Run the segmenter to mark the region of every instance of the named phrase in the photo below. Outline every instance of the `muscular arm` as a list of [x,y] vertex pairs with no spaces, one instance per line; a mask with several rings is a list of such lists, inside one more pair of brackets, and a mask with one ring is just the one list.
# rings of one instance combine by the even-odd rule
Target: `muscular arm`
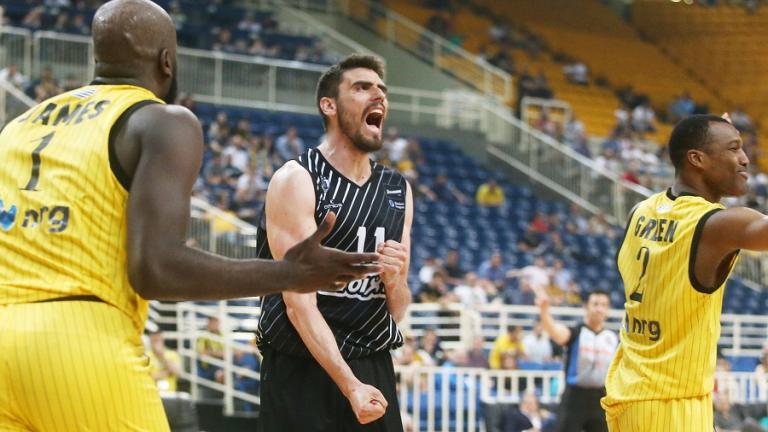
[[386,298],[388,311],[393,317],[396,322],[399,322],[403,317],[408,306],[411,302],[411,292],[407,282],[409,269],[411,244],[410,235],[413,217],[413,199],[410,185],[407,185],[406,204],[406,211],[402,238],[401,242],[406,252],[406,260],[404,265],[400,270],[397,283],[386,286]]
[[726,258],[736,251],[742,249],[757,251],[768,250],[768,216],[749,208],[739,207],[719,211],[710,216],[705,223],[696,253],[695,272],[698,281],[708,287],[719,285],[727,274],[728,268]]
[[[295,162],[290,162],[275,173],[268,189],[266,200],[266,213],[270,248],[274,257],[280,260],[288,249],[315,229],[314,209],[315,197],[310,175]],[[316,294],[283,293],[283,298],[286,305],[288,317],[311,354],[329,375],[344,394],[349,398],[349,393],[359,382],[341,355],[333,333],[318,309]]]
[[[321,266],[298,266],[283,262],[256,260],[233,260],[211,254],[185,246],[190,208],[190,191],[200,169],[203,149],[202,134],[199,122],[191,112],[181,106],[149,105],[136,111],[118,136],[116,147],[121,165],[133,174],[128,203],[128,221],[127,244],[129,278],[134,289],[146,299],[186,300],[223,299],[264,295],[288,289],[306,289],[307,281],[323,280],[310,274]],[[319,247],[315,252],[332,253]],[[316,264],[321,257],[316,255],[313,260]]]

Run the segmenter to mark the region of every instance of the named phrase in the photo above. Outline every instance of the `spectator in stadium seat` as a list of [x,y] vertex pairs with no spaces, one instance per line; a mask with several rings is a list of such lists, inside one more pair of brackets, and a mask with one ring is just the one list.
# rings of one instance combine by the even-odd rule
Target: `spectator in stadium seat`
[[18,88],[21,89],[26,85],[27,79],[18,69],[18,66],[15,64],[11,64],[0,70],[0,80],[8,82]]
[[715,392],[714,399],[714,405],[715,409],[714,413],[715,427],[720,432],[740,432],[744,424],[744,420],[738,411],[739,410],[734,410],[727,391]]
[[226,159],[228,158],[232,166],[241,172],[245,172],[250,164],[250,155],[246,147],[246,140],[242,135],[235,133],[237,134],[232,135],[227,146],[223,151],[222,156]]
[[51,31],[62,33],[67,33],[69,29],[69,15],[66,13],[60,13],[56,16],[56,20],[51,29]]
[[743,133],[746,132],[754,132],[754,126],[752,120],[749,115],[740,108],[737,108],[730,113],[731,120],[734,126],[738,130]]
[[302,153],[303,153],[306,147],[303,141],[298,135],[296,127],[289,127],[283,135],[279,136],[275,142],[275,151],[279,158],[281,163],[283,163],[296,158]]
[[245,15],[241,21],[237,24],[237,28],[242,31],[248,32],[252,38],[260,34],[262,30],[262,26],[260,22],[256,21],[254,15],[253,11],[247,11]]
[[164,391],[173,392],[177,391],[177,384],[178,378],[181,372],[181,364],[179,355],[176,351],[168,349],[165,344],[162,332],[156,324],[152,323],[152,325],[147,324],[147,330],[149,333],[149,349],[147,352],[150,364],[150,373],[157,386],[160,391]]
[[213,44],[211,49],[214,51],[231,52],[235,52],[235,47],[234,42],[232,39],[232,34],[230,30],[222,27],[223,28],[214,29],[215,35],[215,41]]
[[520,278],[520,289],[510,294],[514,304],[532,305],[536,296],[540,293],[546,292],[550,284],[550,275],[551,271],[547,265],[546,261],[543,257],[539,256],[534,259],[534,263],[525,267],[508,271],[506,276],[511,278],[516,277]]
[[260,136],[254,135],[249,138],[248,148],[250,163],[254,165],[257,170],[261,172],[265,179],[270,179],[274,171],[275,159],[273,152],[273,141],[271,137],[265,134]]
[[468,353],[468,367],[487,368],[489,367],[489,363],[488,356],[485,351],[485,340],[482,335],[478,335],[473,338],[472,346]]
[[518,408],[507,412],[504,419],[504,425],[502,430],[505,432],[541,432],[546,430],[553,420],[552,414],[540,407],[538,398],[533,390],[526,390],[523,394]]
[[653,108],[646,102],[638,105],[633,109],[631,116],[631,123],[633,130],[641,134],[648,132],[656,132],[655,121],[655,114]]
[[419,269],[418,276],[419,280],[422,284],[426,284],[431,282],[436,272],[440,270],[439,264],[436,258],[432,256],[428,256],[424,261],[421,268]]
[[445,299],[446,294],[449,294],[450,291],[443,275],[442,272],[439,271],[434,273],[434,274],[429,282],[422,284],[418,294],[418,301],[422,303],[433,303],[442,302],[450,299]]
[[446,173],[439,173],[435,178],[431,188],[432,192],[436,195],[437,199],[443,201],[450,201],[454,200],[461,204],[465,204],[467,200],[466,196],[448,180]]
[[457,250],[452,249],[447,252],[441,266],[445,273],[447,282],[451,285],[457,285],[462,282],[466,272],[464,270],[460,262],[460,256]]
[[563,67],[563,72],[568,81],[574,84],[583,85],[589,85],[588,68],[585,63],[578,61],[567,65]]
[[25,16],[22,21],[22,26],[27,29],[34,31],[42,29],[42,20],[45,10],[43,6],[38,6],[29,10],[29,11]]
[[[224,345],[221,341],[209,336],[200,336],[196,342],[196,350],[199,356],[206,356],[218,359],[224,359]],[[198,358],[198,375],[206,379],[213,380],[219,383],[224,383],[224,378],[223,373],[220,367],[208,363],[204,360]],[[221,337],[220,322],[218,318],[209,316],[206,325],[206,331],[213,335]]]
[[476,193],[476,201],[479,206],[490,207],[502,207],[505,202],[505,197],[503,189],[498,184],[495,178],[491,178],[479,186]]
[[506,353],[510,354],[515,361],[519,357],[525,357],[526,354],[524,346],[521,339],[521,327],[516,325],[509,325],[507,328],[507,332],[498,336],[495,340],[489,356],[489,366],[493,369],[502,369],[502,355]]
[[[256,351],[237,349],[233,352],[233,365],[255,372],[259,372],[260,359]],[[234,385],[235,389],[256,396],[259,394],[259,382],[257,379],[234,372]],[[239,401],[238,411],[251,412],[255,409],[252,404]],[[255,338],[249,342],[250,349],[256,350]]]
[[392,165],[395,166],[402,160],[408,157],[408,150],[409,142],[398,134],[397,128],[393,127],[388,127],[387,134],[383,141],[383,149],[387,152],[387,156]]
[[674,99],[670,105],[669,110],[669,121],[674,124],[695,113],[696,104],[690,95],[688,91],[684,91],[681,95]]
[[84,14],[75,14],[72,18],[69,25],[68,32],[73,34],[82,35],[90,35],[90,27],[85,18]]
[[490,259],[482,263],[477,272],[479,278],[490,281],[497,289],[501,290],[505,287],[507,269],[503,262],[500,252],[496,251],[491,255]]
[[222,140],[226,138],[230,135],[231,130],[227,113],[223,111],[217,113],[215,120],[211,123],[209,127],[207,136],[208,140]]
[[483,283],[474,272],[468,272],[463,281],[453,288],[453,293],[459,302],[461,302],[464,307],[471,308],[477,305],[488,304],[488,297]]
[[40,78],[31,82],[26,91],[27,95],[40,102],[61,93],[61,89],[58,82],[54,77],[52,66],[48,65],[44,67]]
[[605,216],[601,211],[591,217],[589,220],[589,226],[588,233],[594,235],[603,235],[609,237],[615,237],[616,234],[614,229],[608,223],[605,218]]
[[262,174],[255,165],[252,163],[247,166],[246,171],[238,180],[234,198],[237,209],[237,216],[242,219],[252,224],[256,224],[262,208],[268,185]]
[[441,366],[446,359],[446,355],[441,345],[441,342],[435,328],[426,328],[424,331],[420,340],[419,349],[419,353],[425,363]]
[[531,332],[525,335],[522,340],[522,344],[528,360],[535,363],[544,363],[552,360],[552,345],[548,335],[544,332],[540,321],[537,319]]

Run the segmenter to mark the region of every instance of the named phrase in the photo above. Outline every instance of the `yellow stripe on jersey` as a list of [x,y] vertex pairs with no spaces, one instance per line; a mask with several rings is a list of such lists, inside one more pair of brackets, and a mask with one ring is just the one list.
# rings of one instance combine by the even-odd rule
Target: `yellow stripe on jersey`
[[[618,256],[618,267],[625,286],[625,315],[620,335],[620,345],[609,369],[606,381],[607,396],[603,400],[606,407],[633,401],[686,398],[692,398],[706,395],[713,391],[717,343],[720,333],[720,317],[723,295],[722,286],[707,288],[697,282],[693,273],[693,258],[704,223],[711,214],[722,209],[723,205],[711,203],[701,197],[689,195],[675,197],[668,192],[653,195],[639,204],[630,219]],[[736,261],[735,254],[730,263],[729,273]]]
[[95,295],[129,315],[138,329],[143,328],[147,309],[146,302],[138,296],[129,284],[126,266],[126,210],[128,193],[115,176],[110,166],[109,141],[112,127],[128,109],[142,103],[163,103],[146,89],[127,85],[90,85],[54,97],[32,108],[6,126],[0,134],[0,252],[4,260],[0,268],[0,305],[26,303],[73,295]]

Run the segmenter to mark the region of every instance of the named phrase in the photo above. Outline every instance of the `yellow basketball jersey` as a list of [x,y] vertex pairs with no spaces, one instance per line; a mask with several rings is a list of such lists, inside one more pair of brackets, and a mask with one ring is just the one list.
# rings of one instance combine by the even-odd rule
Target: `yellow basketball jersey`
[[[608,372],[606,383],[607,395],[604,401],[608,404],[645,400],[687,398],[703,396],[713,391],[717,341],[720,335],[720,319],[723,295],[722,285],[717,287],[705,287],[697,281],[693,272],[693,262],[704,223],[713,213],[723,209],[722,205],[709,202],[701,197],[690,195],[674,196],[669,191],[656,194],[641,202],[631,216],[618,256],[618,267],[625,286],[625,315],[620,334],[620,346]],[[728,272],[733,269],[738,255],[733,255]]]
[[113,172],[123,173],[110,159],[114,160],[109,144],[111,128],[127,112],[148,103],[163,103],[148,90],[130,85],[90,85],[54,97],[32,108],[6,125],[0,134],[0,254],[0,305],[33,302],[74,295],[94,295],[129,315],[139,329],[143,328],[148,306],[130,286],[127,276],[126,237],[126,211],[128,192]]

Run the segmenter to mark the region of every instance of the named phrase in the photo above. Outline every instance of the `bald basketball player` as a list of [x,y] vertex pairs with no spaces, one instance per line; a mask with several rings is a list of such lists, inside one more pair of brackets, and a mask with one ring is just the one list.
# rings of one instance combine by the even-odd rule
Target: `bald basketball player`
[[199,171],[203,148],[201,126],[193,114],[184,108],[165,104],[174,99],[177,78],[175,29],[171,19],[160,7],[146,0],[114,0],[98,9],[92,25],[97,78],[89,85],[44,101],[8,124],[0,134],[0,318],[0,431],[166,431],[168,426],[140,338],[147,313],[147,299],[185,300],[224,299],[290,291],[307,292],[339,286],[380,271],[378,253],[351,254],[319,246],[322,239],[332,230],[336,216],[331,213],[309,237],[288,249],[282,261],[235,261],[185,247],[191,187]]

